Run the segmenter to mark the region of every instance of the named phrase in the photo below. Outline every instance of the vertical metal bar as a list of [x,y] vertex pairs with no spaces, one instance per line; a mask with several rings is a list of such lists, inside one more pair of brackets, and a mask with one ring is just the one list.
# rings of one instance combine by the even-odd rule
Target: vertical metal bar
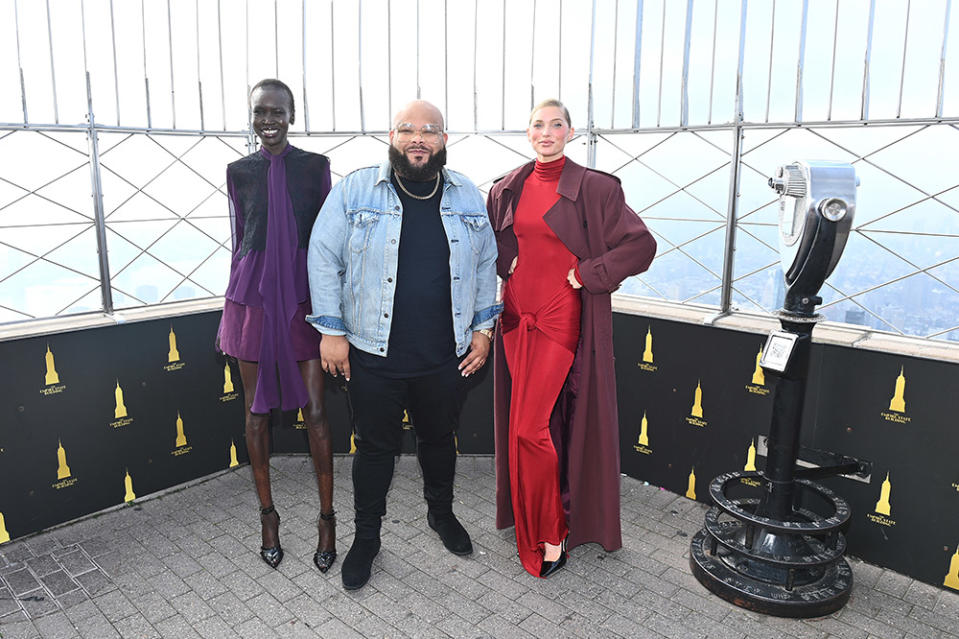
[[563,0],[558,0],[558,6],[559,10],[558,15],[559,20],[558,23],[558,50],[559,54],[557,67],[558,71],[558,80],[557,99],[562,100],[562,80],[563,58],[563,41],[562,36],[563,14]]
[[203,97],[202,82],[202,76],[201,57],[199,41],[200,39],[200,21],[198,4],[199,0],[195,0],[196,51],[197,65],[198,96],[199,102],[200,126],[201,130],[206,130],[205,125]]
[[588,74],[587,115],[587,167],[594,168],[596,164],[596,151],[597,137],[593,130],[594,126],[594,100],[593,73],[595,56],[596,30],[596,0],[592,0],[590,32],[590,48]]
[[53,46],[52,41],[52,31],[49,4],[49,0],[46,0],[46,9],[47,27],[49,51],[51,71],[53,105],[54,109],[55,123],[59,124],[58,110],[57,91],[55,70]]
[[391,119],[394,114],[393,110],[392,95],[392,48],[391,44],[392,40],[391,15],[391,0],[387,0],[387,59],[388,67],[387,71],[388,79],[388,115]]
[[225,91],[224,72],[223,57],[222,34],[222,25],[221,0],[217,0],[217,33],[218,45],[219,71],[221,102],[221,114],[224,132],[226,130],[227,124],[225,110]]
[[279,65],[278,42],[278,9],[277,0],[274,0],[274,50],[275,72],[274,77],[279,79]]
[[121,121],[120,114],[120,106],[118,82],[118,70],[116,44],[115,26],[115,22],[113,0],[110,0],[110,21],[113,65],[115,92],[115,105],[117,117],[117,126],[120,126]]
[[331,99],[331,109],[332,131],[336,130],[336,116],[335,85],[335,70],[336,66],[335,59],[335,33],[334,10],[334,2],[331,0],[330,5],[330,59],[331,89],[330,93]]
[[906,70],[906,57],[908,44],[909,28],[911,13],[911,0],[908,0],[907,5],[907,12],[904,33],[901,74],[898,101],[896,115],[897,120],[901,115],[901,111],[904,85],[904,81]]
[[736,123],[733,133],[733,151],[731,161],[730,182],[728,198],[725,236],[724,259],[721,290],[720,313],[728,313],[731,307],[733,273],[740,178],[740,168],[743,136],[742,79],[745,43],[747,0],[742,0],[741,7],[739,52],[736,93],[737,94]]
[[98,254],[98,263],[100,282],[101,301],[104,313],[112,314],[114,310],[112,296],[111,277],[108,256],[108,249],[99,160],[98,139],[92,105],[92,96],[89,71],[86,75],[87,105],[88,106],[87,121],[88,148],[91,183],[94,211],[94,226],[96,231]]
[[667,4],[664,2],[662,6],[661,31],[660,40],[659,73],[657,99],[657,109],[656,126],[659,127],[661,122],[662,100],[663,69],[664,63],[665,28]]
[[736,91],[735,98],[736,102],[735,117],[735,122],[740,125],[744,119],[743,110],[743,79],[744,57],[746,34],[746,20],[748,5],[748,0],[741,0],[740,30],[739,37],[739,46],[736,79]]
[[691,28],[692,24],[693,0],[687,0],[687,4],[684,43],[683,64],[681,83],[681,107],[680,122],[683,127],[687,126],[688,122],[688,83],[690,56]]
[[474,37],[473,60],[473,114],[474,132],[478,130],[478,100],[477,77],[478,30],[478,4],[479,0],[474,0]]
[[708,113],[707,124],[712,124],[713,97],[715,77],[716,57],[716,41],[718,22],[718,0],[714,0],[714,19],[712,39],[711,69]]
[[797,66],[796,93],[794,115],[794,121],[798,123],[802,120],[803,82],[803,77],[807,30],[808,20],[808,0],[803,0],[799,50]]
[[535,105],[535,82],[534,73],[535,63],[536,41],[535,37],[536,33],[537,0],[533,0],[533,10],[531,26],[531,32],[530,36],[531,42],[530,67],[530,110],[532,110]]
[[143,66],[144,75],[145,95],[147,122],[147,128],[152,130],[152,118],[149,79],[147,70],[147,66],[145,16],[145,1],[141,0],[141,34]]
[[640,102],[639,98],[640,82],[643,19],[644,7],[644,0],[639,0],[636,6],[634,52],[633,83],[632,108],[632,127],[635,129],[640,127]]
[[827,120],[831,121],[833,102],[835,79],[836,60],[837,54],[838,32],[839,6],[839,0],[837,0],[836,5],[834,21],[834,34],[831,65],[829,98],[827,114]]
[[944,19],[944,24],[940,60],[939,78],[937,95],[936,118],[942,117],[944,94],[944,78],[946,58],[946,51],[951,8],[951,0],[947,0]]
[[616,85],[617,86],[616,78],[617,74],[618,26],[619,0],[614,0],[614,14],[613,29],[614,27],[612,78],[611,101],[610,128],[615,128]]
[[89,82],[89,72],[85,23],[85,0],[80,0],[81,22],[81,40],[83,59],[83,65],[85,76],[87,80],[88,115],[92,112],[92,93],[91,86]]
[[870,71],[872,44],[873,38],[876,0],[870,0],[866,48],[864,58],[864,64],[863,79],[861,99],[861,120],[867,120],[869,111],[870,85]]
[[169,55],[170,77],[171,109],[172,128],[176,129],[175,85],[174,84],[174,76],[172,36],[172,30],[171,9],[170,0],[167,1],[168,35],[168,47]]
[[307,64],[306,45],[307,41],[306,26],[306,0],[302,0],[301,5],[301,19],[302,37],[301,42],[302,64],[303,105],[304,119],[304,128],[306,133],[310,134],[309,107],[307,85]]
[[772,89],[772,76],[774,49],[774,39],[776,23],[776,15],[777,1],[773,0],[771,23],[770,27],[769,48],[769,57],[767,81],[767,95],[765,115],[765,122],[769,122],[769,117]]
[[443,112],[444,118],[444,128],[448,127],[449,111],[449,93],[448,86],[449,80],[448,63],[449,51],[448,53],[449,40],[448,36],[449,32],[448,25],[448,0],[444,0],[444,108]]
[[18,1],[14,0],[15,20],[15,30],[17,57],[20,83],[21,100],[23,115],[23,123],[28,124],[27,104],[25,90],[24,72],[22,66],[20,46],[19,29]]
[[249,0],[245,0],[245,52],[246,66],[245,70],[246,78],[247,127],[247,139],[248,153],[251,154],[256,151],[256,138],[253,130],[252,119],[252,105],[250,100],[251,96],[250,71],[249,67],[250,57],[249,20]]
[[506,86],[506,49],[507,45],[506,30],[506,0],[502,0],[501,6],[502,8],[502,37],[501,60],[501,130],[505,130],[505,108]]
[[420,69],[420,46],[421,42],[420,37],[420,0],[416,0],[416,37],[415,41],[416,45],[416,98],[421,100]]
[[360,118],[360,128],[361,132],[365,133],[365,120],[363,94],[362,56],[363,52],[362,29],[362,0],[357,1],[358,12],[357,17],[358,21],[357,26],[357,40],[358,56],[357,60],[358,70],[358,94]]

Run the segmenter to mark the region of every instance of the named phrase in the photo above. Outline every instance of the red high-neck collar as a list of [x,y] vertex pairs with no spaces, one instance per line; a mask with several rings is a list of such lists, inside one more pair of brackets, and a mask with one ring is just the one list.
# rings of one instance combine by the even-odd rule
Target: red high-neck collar
[[535,162],[534,170],[532,175],[537,179],[546,182],[558,182],[567,158],[563,156],[558,159],[553,161],[544,163],[537,160]]

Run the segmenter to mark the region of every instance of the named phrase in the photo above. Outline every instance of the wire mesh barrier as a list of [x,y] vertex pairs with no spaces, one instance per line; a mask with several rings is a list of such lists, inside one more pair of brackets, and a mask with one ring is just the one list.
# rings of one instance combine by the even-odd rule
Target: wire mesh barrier
[[778,210],[764,182],[775,166],[795,157],[851,162],[862,179],[862,203],[842,268],[826,282],[822,312],[831,320],[911,336],[959,341],[959,181],[950,172],[959,111],[959,83],[951,0],[925,2],[688,0],[684,3],[661,0],[502,0],[495,2],[432,0],[144,0],[139,3],[87,0],[75,4],[0,0],[0,76],[10,88],[0,101],[0,323],[219,296],[225,286],[230,244],[224,184],[226,163],[255,149],[246,96],[257,79],[278,76],[292,87],[297,101],[292,143],[330,156],[335,180],[350,170],[382,161],[392,112],[418,96],[441,106],[450,135],[449,161],[487,191],[495,178],[532,156],[523,132],[532,103],[557,96],[570,107],[578,136],[569,149],[572,159],[619,176],[632,206],[658,237],[659,254],[648,272],[627,282],[619,293],[733,311],[767,313],[779,307],[784,293],[775,237]]

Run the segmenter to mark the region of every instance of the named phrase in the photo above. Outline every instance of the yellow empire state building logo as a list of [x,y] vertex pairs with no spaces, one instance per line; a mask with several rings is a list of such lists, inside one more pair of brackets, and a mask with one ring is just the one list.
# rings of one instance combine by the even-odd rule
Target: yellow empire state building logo
[[50,349],[49,345],[48,343],[45,358],[45,363],[46,367],[45,378],[45,385],[49,386],[60,383],[59,376],[55,368],[54,356]]
[[694,402],[691,408],[690,416],[701,418],[703,417],[702,400],[702,395],[701,382],[697,381],[697,386],[694,392]]
[[113,394],[116,404],[113,409],[113,418],[116,419],[127,416],[127,408],[123,403],[123,390],[120,386],[120,380],[117,380],[117,387],[114,389]]
[[642,356],[642,360],[637,364],[643,371],[654,372],[658,369],[654,364],[654,360],[652,344],[653,340],[651,331],[651,327],[648,327],[645,339],[645,348]]
[[901,367],[900,373],[896,380],[894,394],[890,401],[889,410],[901,413],[905,413],[905,404],[904,393],[906,381],[904,374],[904,367]]
[[71,471],[66,459],[66,452],[60,441],[58,439],[58,445],[57,456],[58,460],[57,479],[60,480],[68,478],[71,476]]
[[187,445],[187,440],[184,431],[184,426],[182,418],[178,410],[177,414],[176,427],[177,437],[176,435],[175,446],[179,448]]
[[690,414],[686,418],[686,422],[690,424],[701,428],[707,426],[707,421],[704,417],[704,413],[702,403],[702,399],[703,393],[700,380],[698,380],[697,385],[694,391],[694,400],[690,410]]
[[889,516],[891,512],[890,496],[891,490],[891,484],[888,471],[886,477],[881,486],[880,497],[875,506],[875,512],[884,515]]
[[695,490],[696,478],[694,470],[696,470],[692,466],[688,479],[688,486],[685,495],[688,498],[694,500],[696,499],[696,494]]
[[5,527],[5,522],[4,517],[2,513],[0,513],[0,544],[10,541],[10,536],[8,532]]
[[237,467],[239,464],[237,457],[237,451],[235,443],[232,439],[229,451],[230,453],[230,461],[229,466],[230,468]]
[[959,590],[959,547],[957,547],[956,553],[952,556],[949,570],[943,582],[945,586],[958,590]]
[[638,444],[641,446],[649,446],[648,431],[648,423],[647,418],[645,410],[641,422],[641,428],[640,433],[638,439]]
[[132,478],[127,470],[125,473],[124,483],[125,493],[124,498],[124,502],[128,503],[134,501],[136,498],[133,488]]
[[168,338],[169,340],[168,362],[172,363],[180,361],[180,356],[177,345],[176,335],[171,324]]
[[764,374],[763,370],[760,365],[760,361],[763,354],[762,347],[758,353],[755,360],[755,367],[752,378],[752,383],[759,386],[764,386],[765,382]]
[[757,469],[755,464],[757,451],[753,440],[751,438],[749,447],[747,451],[747,460],[744,467],[744,471],[756,471]]

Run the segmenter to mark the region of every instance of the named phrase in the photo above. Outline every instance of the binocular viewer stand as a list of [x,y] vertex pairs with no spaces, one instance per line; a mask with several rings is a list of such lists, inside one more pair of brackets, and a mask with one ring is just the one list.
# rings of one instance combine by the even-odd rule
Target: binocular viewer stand
[[[814,456],[819,468],[797,469],[801,420],[809,368],[813,326],[820,318],[814,308],[823,302],[817,293],[841,256],[853,215],[858,181],[851,166],[828,163],[800,162],[781,167],[769,183],[780,195],[780,240],[787,291],[783,308],[778,314],[782,329],[769,333],[760,363],[766,373],[778,378],[774,391],[765,467],[761,473],[753,471],[729,472],[714,478],[708,490],[715,505],[705,515],[704,527],[691,539],[690,566],[695,577],[713,593],[737,605],[762,613],[787,617],[811,617],[827,615],[841,608],[848,600],[852,585],[852,571],[843,556],[846,548],[845,533],[851,514],[847,501],[811,479],[852,473],[867,476],[868,464],[829,453],[802,450],[806,457]],[[757,497],[733,497],[730,493],[744,494],[745,485],[760,493]]]

